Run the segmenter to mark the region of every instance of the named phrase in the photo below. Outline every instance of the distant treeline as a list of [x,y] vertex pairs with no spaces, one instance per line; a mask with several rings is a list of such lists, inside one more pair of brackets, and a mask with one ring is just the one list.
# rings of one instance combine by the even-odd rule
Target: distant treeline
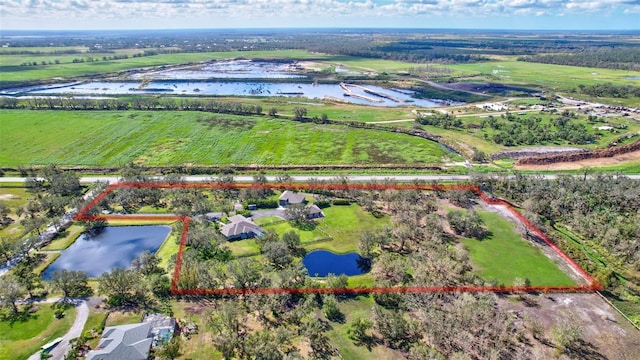
[[[386,30],[348,32],[332,31],[290,31],[275,30],[250,32],[222,31],[188,31],[140,32],[111,34],[96,32],[90,34],[70,34],[63,36],[12,39],[11,46],[4,54],[39,55],[38,50],[29,49],[21,50],[20,46],[40,47],[61,46],[86,46],[89,52],[107,53],[120,49],[140,49],[151,55],[166,53],[275,50],[296,49],[328,54],[399,60],[420,63],[430,62],[449,63],[461,63],[488,60],[489,55],[512,55],[523,56],[521,60],[583,66],[606,67],[621,69],[638,69],[640,63],[639,48],[631,36],[620,35],[608,37],[585,35],[549,34],[545,36],[533,34],[528,38],[523,38],[522,34],[515,35],[506,33],[487,35],[492,32],[457,35],[454,31],[447,35],[441,32]],[[59,51],[59,53],[76,53],[77,49]],[[54,50],[42,54],[58,53]],[[538,54],[560,54],[556,55],[542,55]]]
[[589,48],[581,49],[571,53],[547,54],[541,54],[519,57],[518,61],[525,61],[551,64],[590,67],[626,70],[640,71],[640,49],[628,47],[603,47],[601,48]]
[[605,83],[605,84],[587,85],[582,84],[578,85],[579,90],[581,93],[596,97],[610,97],[617,98],[640,97],[640,87],[636,86],[628,85],[623,85],[619,86],[609,83]]

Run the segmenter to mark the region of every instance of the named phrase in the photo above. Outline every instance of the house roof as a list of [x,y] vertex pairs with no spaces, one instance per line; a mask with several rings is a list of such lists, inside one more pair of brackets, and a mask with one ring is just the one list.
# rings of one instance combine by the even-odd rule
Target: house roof
[[144,360],[148,358],[149,352],[153,339],[149,337],[152,323],[138,323],[118,326],[106,327],[103,332],[103,334],[97,349],[89,352],[86,357],[87,360],[108,360],[112,359],[117,360]]
[[241,215],[236,215],[229,218],[231,222],[221,228],[220,232],[225,236],[229,238],[230,237],[238,236],[243,234],[256,233],[261,233],[262,231],[258,225],[254,223],[250,220]]
[[296,193],[286,190],[280,195],[279,200],[282,201],[286,201],[290,204],[296,204],[303,203],[305,199],[305,195],[300,193]]
[[317,205],[313,204],[308,207],[308,214],[310,215],[315,214],[322,213],[322,211]]

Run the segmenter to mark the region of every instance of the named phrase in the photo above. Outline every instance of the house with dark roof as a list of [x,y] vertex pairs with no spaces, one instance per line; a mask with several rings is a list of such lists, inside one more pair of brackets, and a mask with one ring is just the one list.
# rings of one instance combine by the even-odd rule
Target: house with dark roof
[[281,207],[285,207],[289,205],[298,204],[306,204],[307,200],[305,199],[305,195],[300,193],[295,193],[288,190],[286,190],[280,195],[279,200],[279,204]]
[[228,219],[229,223],[223,226],[219,231],[229,240],[245,239],[264,235],[263,231],[259,226],[249,219],[241,215],[234,215]]
[[317,218],[324,217],[324,214],[320,208],[314,204],[311,205],[307,207],[307,213],[306,217],[309,219],[313,219]]
[[99,344],[97,348],[88,352],[86,358],[88,360],[146,360],[149,356],[149,351],[153,342],[153,336],[151,335],[152,323],[138,323],[136,324],[131,324],[116,326],[105,327]]

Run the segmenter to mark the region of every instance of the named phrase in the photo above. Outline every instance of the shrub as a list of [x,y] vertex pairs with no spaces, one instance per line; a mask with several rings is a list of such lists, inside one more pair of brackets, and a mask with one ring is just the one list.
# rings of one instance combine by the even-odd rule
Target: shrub
[[332,205],[350,205],[351,203],[351,201],[347,199],[335,199],[332,201]]

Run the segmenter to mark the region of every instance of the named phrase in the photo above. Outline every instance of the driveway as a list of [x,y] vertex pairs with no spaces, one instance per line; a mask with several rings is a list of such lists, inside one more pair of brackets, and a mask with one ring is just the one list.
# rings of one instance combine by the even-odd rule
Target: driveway
[[252,217],[254,220],[257,219],[270,216],[274,216],[279,217],[283,219],[285,218],[285,210],[282,208],[277,208],[275,209],[265,209],[255,210],[250,213],[252,213]]
[[[85,300],[73,300],[73,302],[76,306],[76,318],[70,330],[63,336],[63,340],[55,347],[50,352],[52,360],[62,360],[71,347],[69,340],[79,337],[81,334],[88,317],[89,312],[89,308]],[[28,360],[40,360],[40,351],[28,358]],[[47,302],[54,302],[60,299],[47,299]]]

